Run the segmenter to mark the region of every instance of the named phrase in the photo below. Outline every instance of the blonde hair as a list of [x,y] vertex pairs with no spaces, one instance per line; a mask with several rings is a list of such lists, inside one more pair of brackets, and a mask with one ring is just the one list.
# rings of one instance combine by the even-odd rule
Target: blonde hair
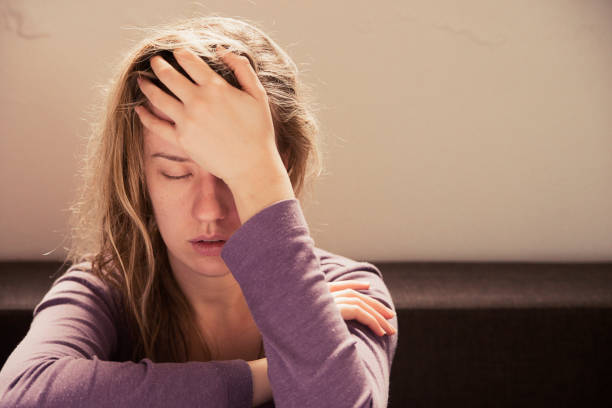
[[67,261],[74,263],[90,261],[93,273],[118,291],[135,343],[132,359],[136,361],[145,357],[157,362],[171,361],[184,362],[190,360],[188,339],[199,338],[199,347],[206,359],[210,360],[210,350],[194,323],[194,312],[171,273],[165,245],[157,228],[145,183],[142,128],[133,107],[144,103],[146,99],[135,82],[138,75],[148,76],[167,92],[171,92],[155,78],[148,62],[152,56],[161,55],[185,75],[182,69],[172,57],[171,50],[180,47],[190,48],[233,86],[239,87],[233,72],[216,58],[213,48],[220,45],[248,58],[267,92],[279,151],[288,157],[288,174],[298,199],[309,181],[321,173],[321,161],[318,146],[318,126],[304,85],[298,81],[298,69],[289,56],[273,41],[254,25],[232,18],[213,16],[193,19],[155,29],[154,35],[138,44],[125,58],[116,77],[109,87],[106,110],[90,135],[79,198],[71,208],[71,240]]

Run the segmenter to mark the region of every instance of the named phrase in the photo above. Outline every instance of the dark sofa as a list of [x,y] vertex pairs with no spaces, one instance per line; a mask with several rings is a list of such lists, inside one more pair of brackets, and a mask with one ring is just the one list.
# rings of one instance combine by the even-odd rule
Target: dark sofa
[[[612,263],[586,264],[538,263],[406,263],[374,263],[381,269],[397,310],[399,325],[399,342],[392,369],[389,402],[391,407],[612,407]],[[32,310],[50,286],[61,263],[47,262],[0,262],[0,366],[26,333],[32,318]]]

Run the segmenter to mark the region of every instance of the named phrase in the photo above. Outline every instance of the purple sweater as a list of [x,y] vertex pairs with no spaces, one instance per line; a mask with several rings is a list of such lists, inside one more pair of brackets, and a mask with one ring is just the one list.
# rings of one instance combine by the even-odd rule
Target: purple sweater
[[[315,248],[298,200],[292,199],[278,202],[260,211],[239,228],[225,244],[221,256],[240,285],[255,322],[262,335],[274,399],[266,407],[386,407],[391,366],[399,334],[378,336],[356,320],[344,321],[329,291],[327,282],[355,279],[370,281],[370,289],[364,291],[394,310],[392,299],[377,268],[370,264],[352,260]],[[250,369],[245,360],[175,363],[155,363],[146,358],[137,362],[129,361],[131,347],[115,294],[81,264],[74,266],[57,280],[35,309],[30,331],[10,356],[0,372],[0,407],[41,407],[251,407],[253,389]],[[397,330],[397,317],[389,321]]]

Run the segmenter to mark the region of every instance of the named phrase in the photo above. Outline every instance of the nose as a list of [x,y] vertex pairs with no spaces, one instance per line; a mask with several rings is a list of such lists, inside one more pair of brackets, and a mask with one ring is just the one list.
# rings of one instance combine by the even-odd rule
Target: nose
[[209,173],[202,172],[199,176],[194,188],[195,192],[193,201],[192,212],[194,218],[201,222],[214,222],[218,220],[222,220],[227,216],[228,210],[228,198],[229,189],[223,180]]

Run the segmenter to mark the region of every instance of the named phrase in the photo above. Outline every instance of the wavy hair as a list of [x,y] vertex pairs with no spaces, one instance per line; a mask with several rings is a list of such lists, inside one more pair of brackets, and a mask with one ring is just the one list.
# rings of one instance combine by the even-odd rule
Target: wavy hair
[[155,76],[148,63],[152,56],[161,55],[183,74],[187,75],[172,56],[172,50],[183,46],[196,53],[233,86],[240,87],[232,71],[215,56],[214,47],[221,46],[248,58],[267,93],[279,152],[288,157],[287,170],[296,196],[300,197],[304,187],[321,173],[321,156],[318,146],[319,128],[314,115],[309,91],[298,79],[298,68],[290,57],[270,38],[251,23],[227,17],[211,16],[191,19],[154,29],[150,35],[125,56],[113,80],[106,89],[106,109],[92,127],[84,160],[81,189],[78,198],[71,208],[71,230],[69,251],[66,261],[75,264],[86,261],[91,263],[92,272],[115,289],[119,296],[135,346],[132,357],[134,361],[145,357],[157,362],[184,362],[190,360],[191,339],[199,339],[196,344],[205,361],[211,359],[210,349],[195,324],[194,311],[170,272],[167,250],[157,227],[145,183],[142,126],[133,108],[146,102],[135,79],[140,75],[147,76],[166,92],[171,93]]

